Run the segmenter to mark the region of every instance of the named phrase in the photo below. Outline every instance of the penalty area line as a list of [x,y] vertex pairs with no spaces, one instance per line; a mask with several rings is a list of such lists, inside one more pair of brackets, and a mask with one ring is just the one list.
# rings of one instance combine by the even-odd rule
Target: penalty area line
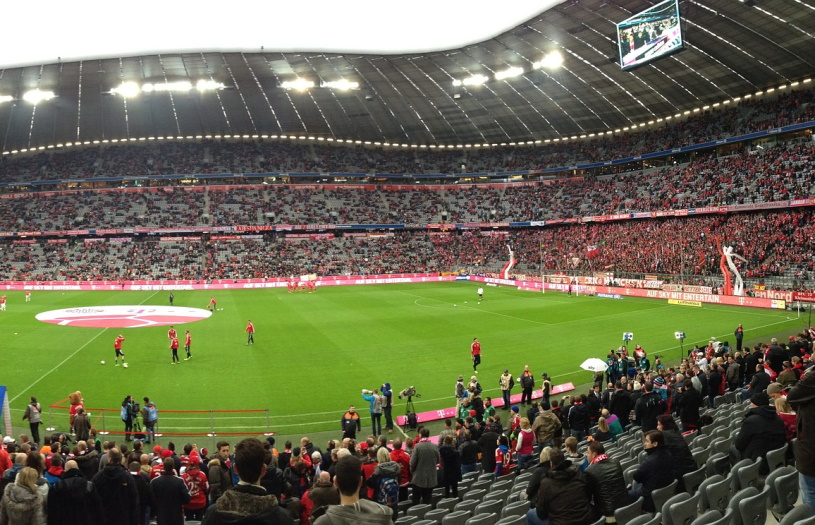
[[83,345],[50,370],[44,374],[21,391],[9,401],[10,404],[30,390],[36,385],[71,359],[100,336],[106,332],[109,328],[105,328],[100,332],[89,340]]

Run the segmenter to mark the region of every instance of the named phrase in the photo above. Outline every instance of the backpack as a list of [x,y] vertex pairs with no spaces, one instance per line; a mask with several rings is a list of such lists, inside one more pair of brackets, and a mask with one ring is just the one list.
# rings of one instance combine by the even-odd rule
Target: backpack
[[391,507],[395,507],[398,503],[399,484],[396,479],[392,477],[388,477],[380,480],[376,496],[377,503]]
[[147,422],[154,422],[158,420],[158,413],[157,409],[155,405],[150,404],[144,407],[146,411],[147,415]]
[[121,409],[121,413],[120,414],[122,421],[127,421],[128,417],[130,413],[129,409],[129,405],[123,405]]

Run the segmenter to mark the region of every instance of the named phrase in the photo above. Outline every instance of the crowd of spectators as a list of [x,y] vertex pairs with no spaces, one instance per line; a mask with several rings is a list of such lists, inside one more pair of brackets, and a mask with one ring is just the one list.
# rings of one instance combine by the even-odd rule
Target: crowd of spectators
[[691,163],[637,172],[622,176],[555,180],[530,184],[452,185],[441,187],[359,187],[278,185],[174,187],[29,193],[15,198],[0,199],[0,231],[48,231],[95,228],[113,228],[287,224],[434,224],[442,222],[522,222],[602,215],[781,201],[812,197],[815,177],[815,147],[810,143],[796,142],[762,150],[715,158],[699,158]]
[[580,163],[612,160],[701,143],[815,119],[815,89],[797,89],[775,97],[757,97],[692,114],[683,120],[677,118],[644,128],[590,139],[568,140],[535,145],[474,149],[393,149],[360,145],[290,142],[286,140],[227,140],[167,141],[132,144],[108,144],[27,155],[4,156],[0,162],[0,182],[19,182],[101,177],[134,177],[155,174],[185,174],[295,172],[378,173],[405,174],[445,174],[514,171],[568,166]]
[[[390,523],[404,510],[422,503],[446,510],[433,490],[442,486],[452,508],[466,491],[487,488],[491,494],[510,488],[485,514],[521,505],[529,523],[593,523],[640,499],[643,512],[660,512],[659,490],[676,483],[674,492],[695,492],[709,473],[757,465],[756,479],[793,461],[801,474],[802,499],[808,504],[813,500],[808,487],[811,458],[789,448],[794,439],[809,448],[812,440],[798,430],[812,419],[812,348],[815,332],[809,328],[781,343],[774,339],[751,348],[711,342],[707,348],[695,347],[674,366],[667,366],[639,345],[631,352],[624,346],[608,352],[606,372],[598,371],[587,393],[572,392],[557,400],[549,394],[548,376],[544,373],[541,398],[495,408],[474,376],[456,419],[447,419],[437,439],[424,424],[393,441],[384,429],[357,440],[358,423],[345,427],[342,439],[329,439],[324,450],[305,436],[297,443],[287,442],[278,450],[276,437],[242,439],[235,447],[220,439],[212,452],[189,443],[178,449],[173,442],[151,445],[128,433],[124,442],[100,441],[94,432],[83,438],[62,432],[46,435],[41,444],[22,434],[17,441],[8,436],[0,449],[0,516],[3,523],[46,523],[64,524],[87,523],[170,524],[199,519],[205,525],[255,520],[277,524]],[[730,456],[710,451],[727,448]]]
[[536,281],[542,273],[613,271],[618,276],[649,274],[671,275],[686,283],[713,285],[720,277],[720,257],[716,245],[717,237],[747,261],[735,261],[747,282],[782,276],[804,281],[815,279],[815,264],[811,257],[815,235],[815,210],[803,207],[787,213],[762,212],[575,224],[531,229],[446,231],[405,230],[359,237],[341,233],[294,237],[283,231],[229,240],[212,240],[206,234],[165,240],[150,236],[138,236],[101,242],[96,239],[70,238],[64,242],[6,243],[0,245],[4,255],[0,261],[0,280],[88,280],[235,279],[286,277],[312,273],[322,276],[452,272],[497,274],[509,258],[507,246],[512,246],[517,262],[512,275]]

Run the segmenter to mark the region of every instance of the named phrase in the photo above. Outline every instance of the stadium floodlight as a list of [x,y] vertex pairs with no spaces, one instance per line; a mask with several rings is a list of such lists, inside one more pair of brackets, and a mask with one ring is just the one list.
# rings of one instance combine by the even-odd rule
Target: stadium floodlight
[[197,81],[196,86],[197,91],[213,91],[223,89],[226,87],[223,83],[210,80],[206,80],[202,79]]
[[149,83],[142,85],[142,92],[185,92],[192,89],[192,83],[188,81],[176,81],[178,82],[156,83],[155,84]]
[[303,91],[315,87],[315,82],[299,78],[295,80],[285,81],[280,84],[283,89],[293,89]]
[[462,80],[454,80],[453,83],[454,86],[478,86],[483,84],[489,79],[485,76],[480,74],[476,74],[466,78]]
[[35,89],[27,92],[23,95],[23,99],[26,101],[36,105],[36,104],[40,102],[49,100],[55,97],[54,91],[46,91]]
[[4,95],[0,95],[0,104],[7,102],[9,102],[13,100],[13,98],[12,96]]
[[521,75],[524,73],[524,69],[519,67],[511,67],[503,71],[500,71],[495,74],[495,80],[504,80],[509,78],[513,78]]
[[121,95],[126,98],[131,97],[135,97],[141,92],[141,88],[139,86],[136,82],[128,81],[130,82],[124,82],[119,86],[111,90],[111,93]]
[[353,90],[359,88],[359,83],[354,81],[350,81],[345,79],[339,79],[341,80],[325,82],[320,85],[324,88],[329,88],[341,90]]
[[564,60],[563,55],[558,51],[552,51],[544,56],[542,60],[538,62],[533,63],[533,67],[537,68],[553,69],[557,69],[563,64]]

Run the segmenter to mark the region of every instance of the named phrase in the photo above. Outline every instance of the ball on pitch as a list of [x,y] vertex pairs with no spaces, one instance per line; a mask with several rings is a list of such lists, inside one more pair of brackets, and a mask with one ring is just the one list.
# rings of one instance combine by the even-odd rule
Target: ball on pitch
[[105,365],[105,361],[103,359],[100,363],[101,365]]
[[454,307],[457,307],[457,304],[454,304]]
[[128,364],[127,363],[123,363],[123,367],[126,368],[128,368]]

